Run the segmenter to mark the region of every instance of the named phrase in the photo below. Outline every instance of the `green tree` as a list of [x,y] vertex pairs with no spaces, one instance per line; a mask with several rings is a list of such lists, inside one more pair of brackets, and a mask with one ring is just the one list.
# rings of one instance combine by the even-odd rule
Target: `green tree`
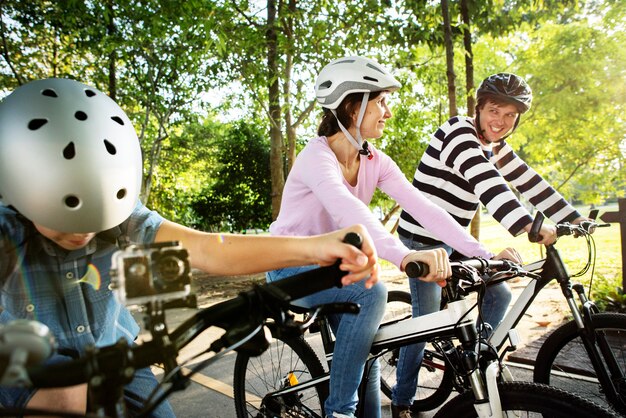
[[221,10],[211,36],[219,40],[217,50],[224,81],[236,81],[243,86],[244,96],[254,99],[244,103],[266,118],[271,143],[272,197],[273,217],[277,216],[285,178],[296,154],[296,130],[307,121],[315,104],[312,85],[316,74],[323,65],[335,58],[351,53],[370,53],[384,49],[383,40],[388,30],[385,20],[386,6],[377,1],[358,1],[354,0],[339,2],[329,0],[305,1],[292,0],[281,2],[270,0],[263,3],[243,1],[219,2]]
[[624,145],[626,141],[626,124],[623,117],[626,107],[626,52],[615,45],[626,45],[626,37],[622,26],[609,30],[597,28],[595,22],[580,21],[564,25],[549,24],[534,32],[532,38],[526,43],[520,43],[521,49],[515,63],[515,70],[526,77],[533,90],[534,98],[533,106],[514,138],[517,147],[527,160],[550,180],[566,196],[591,203],[598,203],[624,190],[626,175],[624,167]]
[[191,204],[198,220],[195,226],[205,230],[221,230],[226,229],[230,231],[244,232],[248,229],[266,229],[271,221],[270,176],[268,142],[263,132],[252,125],[242,122],[238,122],[228,129],[216,150],[217,168],[215,172],[213,185],[204,189]]

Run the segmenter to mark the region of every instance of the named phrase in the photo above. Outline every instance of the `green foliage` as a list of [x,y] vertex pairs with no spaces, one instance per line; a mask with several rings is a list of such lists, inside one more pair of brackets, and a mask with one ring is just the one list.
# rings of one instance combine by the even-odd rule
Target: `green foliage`
[[147,204],[169,219],[187,225],[197,224],[199,220],[191,205],[198,195],[206,188],[211,186],[215,182],[216,152],[228,127],[214,120],[213,115],[200,122],[191,122],[182,129],[164,141],[160,163],[153,175],[154,181],[152,191]]
[[592,296],[598,307],[601,311],[603,311],[626,313],[626,295],[621,287],[609,284],[605,280],[599,285],[595,286]]
[[228,129],[216,150],[217,168],[214,175],[214,185],[205,188],[194,199],[191,205],[196,215],[196,221],[193,225],[203,230],[244,232],[248,229],[266,229],[271,221],[271,188],[269,170],[269,156],[268,141],[257,128],[244,122],[238,122]]
[[[246,229],[251,221],[238,222],[218,216],[208,222],[209,211],[199,215],[190,205],[202,196],[213,199],[213,207],[227,207],[230,214],[245,213],[244,208],[230,207],[235,199],[225,198],[227,189],[244,201],[256,200],[259,179],[269,180],[268,174],[229,181],[232,187],[214,188],[226,169],[217,159],[228,127],[214,122],[216,116],[206,118],[206,99],[216,99],[210,90],[217,87],[224,111],[233,107],[244,124],[259,126],[262,138],[274,121],[285,134],[288,128],[298,129],[298,147],[311,135],[320,107],[312,107],[314,78],[323,64],[343,54],[365,54],[394,68],[404,87],[391,96],[394,116],[388,123],[384,138],[375,143],[396,161],[410,179],[431,134],[447,117],[446,75],[439,3],[427,0],[345,1],[318,0],[306,2],[199,0],[176,2],[165,0],[107,0],[100,3],[86,0],[1,0],[0,95],[28,80],[52,76],[76,78],[113,95],[133,120],[142,143],[145,165],[144,198],[170,218],[190,225],[227,225],[226,229]],[[626,31],[626,2],[615,0],[469,0],[476,83],[495,71],[514,71],[527,77],[536,94],[535,103],[510,141],[519,153],[566,196],[594,204],[609,196],[622,194],[626,187],[624,110],[626,97]],[[458,2],[449,2],[455,43],[455,67],[459,108],[465,103],[464,64]],[[268,71],[267,29],[276,29],[278,74]],[[275,80],[280,84],[280,114],[270,122],[268,87]],[[267,21],[267,6],[272,2],[277,8],[277,20],[271,28]],[[377,193],[373,203],[389,209],[393,204]],[[278,140],[279,154],[287,146]]]
[[566,196],[590,203],[597,203],[615,195],[615,191],[624,190],[626,183],[625,156],[622,149],[626,135],[626,124],[623,119],[626,108],[626,52],[614,46],[626,43],[626,37],[623,31],[607,32],[586,21],[563,25],[547,24],[533,33],[533,37],[526,43],[521,43],[514,70],[526,77],[534,92],[533,108],[525,116],[513,141],[528,162],[546,177]]

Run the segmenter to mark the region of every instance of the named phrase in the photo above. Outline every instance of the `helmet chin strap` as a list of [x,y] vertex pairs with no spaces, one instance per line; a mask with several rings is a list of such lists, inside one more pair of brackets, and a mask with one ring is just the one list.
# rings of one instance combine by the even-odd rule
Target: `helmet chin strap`
[[341,130],[347,138],[352,145],[358,150],[360,155],[366,155],[370,160],[372,157],[371,151],[369,150],[367,141],[363,140],[360,129],[362,123],[369,98],[370,94],[369,92],[364,93],[359,112],[356,123],[356,138],[354,138],[350,132],[344,127],[337,117],[336,111],[332,108],[331,111],[337,120],[338,125]]

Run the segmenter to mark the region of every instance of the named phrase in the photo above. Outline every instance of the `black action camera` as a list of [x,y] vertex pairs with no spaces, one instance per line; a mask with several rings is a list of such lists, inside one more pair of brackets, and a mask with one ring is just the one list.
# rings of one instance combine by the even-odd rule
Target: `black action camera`
[[184,298],[190,294],[191,271],[187,251],[177,242],[168,242],[156,243],[145,245],[131,245],[122,250],[117,251],[113,256],[111,273],[113,288],[120,303],[127,305],[143,304],[158,301],[167,301]]

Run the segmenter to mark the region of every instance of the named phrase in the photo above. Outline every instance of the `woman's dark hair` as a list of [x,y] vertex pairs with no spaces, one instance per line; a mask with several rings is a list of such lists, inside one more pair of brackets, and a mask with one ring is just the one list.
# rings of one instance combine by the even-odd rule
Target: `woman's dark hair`
[[[330,136],[340,131],[338,119],[347,130],[351,127],[353,123],[352,115],[358,110],[363,98],[364,93],[351,93],[345,97],[336,110],[337,117],[327,108],[323,108],[323,115],[317,131],[318,136]],[[376,92],[371,92],[368,101],[370,101],[378,97],[382,92],[381,90]]]

